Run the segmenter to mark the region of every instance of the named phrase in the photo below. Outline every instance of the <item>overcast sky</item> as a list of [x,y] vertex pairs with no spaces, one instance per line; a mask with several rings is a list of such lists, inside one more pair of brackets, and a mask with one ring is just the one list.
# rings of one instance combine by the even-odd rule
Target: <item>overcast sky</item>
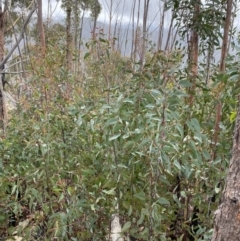
[[[128,24],[130,20],[131,18],[132,20],[132,10],[133,0],[112,0],[112,21],[113,25],[116,21],[123,23],[121,24]],[[160,6],[161,1],[159,0],[151,0],[150,3],[148,17],[148,23],[153,28],[158,26],[160,21],[160,11],[162,11],[161,4]],[[111,5],[110,7],[111,0],[99,0],[102,6],[102,10],[98,19],[99,21],[103,22],[108,23],[110,18],[110,13]],[[51,10],[52,13],[53,11],[53,18],[58,18],[62,16],[64,16],[64,12],[61,8],[61,1],[51,0],[50,0]],[[48,4],[49,0],[43,0],[43,10],[45,15],[47,16],[48,6]],[[140,8],[140,23],[142,22],[143,10],[143,5],[144,1],[142,0],[139,2],[141,3]],[[137,19],[137,7],[136,5],[135,14],[135,22]],[[169,20],[165,21],[170,21],[170,18]]]
[[[118,25],[121,21],[121,25],[128,25],[130,20],[132,22],[132,7],[134,0],[100,0],[99,1],[102,7],[102,10],[99,16],[98,21],[103,22],[108,24],[110,20],[110,16],[111,2],[112,1],[112,25],[114,26],[116,21],[118,21]],[[150,3],[148,15],[148,27],[150,27],[152,32],[154,29],[158,29],[159,25],[161,21],[160,19],[162,8],[162,0],[150,0]],[[55,19],[61,18],[62,19],[65,14],[61,7],[61,0],[57,1],[58,0],[43,0],[43,11],[46,17],[47,16],[48,6],[48,2],[50,2],[51,12],[53,13],[52,18]],[[143,7],[144,1],[140,0],[140,24],[142,23],[143,15]],[[170,14],[166,14],[167,16],[164,23],[165,26],[168,30],[171,19]],[[135,9],[135,23],[137,20],[137,16],[138,0]],[[239,20],[239,13],[235,21],[235,25],[239,28],[238,24]],[[91,14],[89,12],[88,16]]]

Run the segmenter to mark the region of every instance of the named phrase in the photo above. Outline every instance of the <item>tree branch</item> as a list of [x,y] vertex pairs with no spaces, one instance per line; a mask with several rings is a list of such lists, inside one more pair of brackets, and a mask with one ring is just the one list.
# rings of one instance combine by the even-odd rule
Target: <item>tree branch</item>
[[14,51],[17,47],[21,41],[23,39],[26,28],[29,22],[31,17],[35,11],[36,9],[36,7],[33,7],[33,8],[30,12],[25,21],[21,32],[20,35],[16,41],[16,42],[12,48],[0,64],[0,69],[2,69],[4,65],[8,60],[11,56]]

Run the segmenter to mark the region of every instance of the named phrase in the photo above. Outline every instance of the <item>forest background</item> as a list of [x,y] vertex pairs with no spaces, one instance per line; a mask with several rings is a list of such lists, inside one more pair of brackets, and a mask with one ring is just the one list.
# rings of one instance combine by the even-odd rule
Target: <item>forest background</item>
[[[225,183],[231,154],[234,125],[237,115],[239,87],[239,37],[237,16],[239,1],[227,0],[190,1],[166,0],[161,1],[145,0],[122,1],[118,0],[66,0],[57,3],[62,10],[52,1],[15,0],[0,2],[0,63],[2,81],[0,85],[0,125],[1,129],[0,148],[0,237],[4,240],[120,240],[218,240],[214,224],[214,211],[218,208]],[[103,8],[107,24],[97,22]],[[119,11],[121,4],[129,4],[128,13]],[[84,40],[83,30],[90,25],[89,38]],[[121,228],[115,233],[114,224]],[[53,14],[61,11],[60,18]],[[152,13],[151,9],[155,9],[156,18]]]

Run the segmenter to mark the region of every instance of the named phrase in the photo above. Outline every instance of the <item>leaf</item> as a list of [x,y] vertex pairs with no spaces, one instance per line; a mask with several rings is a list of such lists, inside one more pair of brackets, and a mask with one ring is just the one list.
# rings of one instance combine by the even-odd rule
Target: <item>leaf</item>
[[139,199],[143,201],[145,201],[146,200],[145,193],[142,191],[136,194],[134,194],[134,197]]
[[104,126],[104,127],[108,127],[107,126],[116,124],[118,122],[118,118],[116,117],[117,118],[112,118],[108,120]]
[[186,80],[180,80],[179,83],[181,86],[186,88],[187,87],[191,87],[192,85],[192,83]]
[[144,107],[148,108],[152,109],[155,108],[155,105],[151,104],[149,104]]
[[90,55],[90,53],[88,51],[84,56],[84,60],[87,59]]
[[130,205],[128,212],[128,216],[131,216],[133,210],[132,209],[132,205]]
[[149,142],[152,141],[148,138],[147,138],[143,139],[143,141],[138,145],[138,149],[140,149]]
[[99,41],[104,43],[108,43],[109,42],[105,39],[101,38],[99,38]]
[[102,190],[102,192],[108,195],[115,195],[115,191],[116,187],[113,188],[109,190]]
[[116,165],[120,168],[124,168],[127,169],[129,168],[125,165],[121,163],[121,164]]
[[172,185],[170,183],[165,177],[161,176],[159,178],[161,181],[162,182],[169,186]]
[[122,232],[126,232],[131,226],[131,222],[129,221],[125,223],[121,231]]
[[232,111],[229,118],[230,118],[230,122],[233,123],[235,121],[237,113],[236,111]]
[[203,152],[202,153],[205,160],[209,160],[210,159],[210,155],[208,151],[207,150],[203,150]]
[[165,205],[170,205],[170,202],[166,199],[162,197],[161,197],[156,201],[159,203]]
[[201,129],[199,122],[196,118],[193,118],[191,121],[193,126],[198,133],[199,131],[200,133]]
[[220,191],[222,189],[216,186],[215,187],[215,192],[217,195]]
[[94,131],[94,119],[91,119],[90,122],[90,126],[93,133]]
[[134,104],[134,102],[130,99],[124,99],[123,102],[126,103]]
[[76,123],[78,126],[81,126],[83,122],[82,119],[82,117],[80,115]]
[[121,133],[120,133],[118,134],[117,134],[109,138],[109,142],[110,141],[117,139],[120,135],[121,137]]
[[183,127],[181,125],[176,125],[175,127],[178,131],[180,134],[180,135],[182,139],[184,134]]
[[123,149],[131,149],[134,145],[135,142],[133,141],[128,141],[123,145]]
[[181,170],[181,166],[179,162],[176,160],[174,160],[174,165],[180,170]]
[[199,123],[197,119],[195,118],[193,118],[189,121],[187,121],[187,124],[190,129],[194,132],[196,132],[200,133],[201,132],[201,128]]

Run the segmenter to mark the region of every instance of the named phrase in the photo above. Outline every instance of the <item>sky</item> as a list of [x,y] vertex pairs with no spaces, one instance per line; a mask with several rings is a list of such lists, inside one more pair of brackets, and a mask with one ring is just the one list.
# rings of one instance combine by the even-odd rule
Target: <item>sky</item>
[[[132,10],[133,0],[112,0],[112,21],[113,25],[116,21],[120,22],[121,20],[121,24],[125,25],[129,24],[130,19],[132,19]],[[160,4],[162,2],[159,0],[151,0],[150,3],[148,17],[148,22],[153,28],[158,26],[160,21],[159,17],[160,15],[160,11],[162,11],[162,8]],[[48,8],[48,2],[50,2],[51,10],[50,12],[54,12],[53,13],[52,17],[56,19],[61,17],[64,16],[64,12],[61,8],[61,1],[51,0],[43,0],[43,11],[45,15],[46,16],[47,16]],[[107,23],[110,21],[111,0],[99,0],[100,3],[102,7],[102,10],[98,18],[98,21],[102,22]],[[142,23],[143,9],[143,5],[144,1],[140,0],[140,24]],[[135,15],[135,23],[137,20],[137,8],[136,6]],[[167,25],[169,20],[170,22],[170,17],[166,22]],[[86,16],[90,16],[89,12]]]
[[[102,10],[99,16],[98,21],[106,23],[110,22],[110,6],[112,1],[112,22],[114,26],[115,21],[121,21],[121,25],[127,25],[132,17],[132,10],[133,0],[98,0],[102,6]],[[150,3],[148,17],[148,25],[152,28],[158,28],[160,21],[160,13],[162,10],[162,0],[150,0]],[[55,19],[61,18],[64,16],[64,12],[61,8],[61,0],[43,0],[43,11],[47,17],[48,7],[49,2],[51,7],[51,12],[53,12],[52,18]],[[137,2],[140,1],[140,18],[142,21],[143,12],[143,8],[144,0],[137,0]],[[165,21],[165,26],[168,28],[170,20],[170,15],[169,13]],[[240,14],[238,14],[236,20],[236,25],[238,25]],[[135,17],[135,21],[137,21],[137,8],[136,6]],[[140,23],[141,25],[141,20]]]

